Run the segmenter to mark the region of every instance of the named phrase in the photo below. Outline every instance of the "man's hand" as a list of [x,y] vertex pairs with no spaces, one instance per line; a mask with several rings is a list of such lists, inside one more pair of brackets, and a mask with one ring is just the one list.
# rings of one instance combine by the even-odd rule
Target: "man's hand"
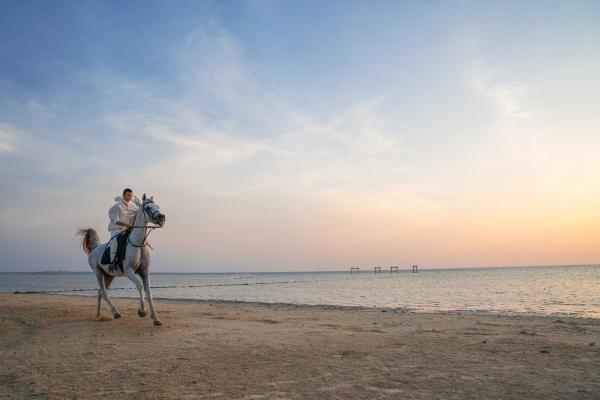
[[117,225],[123,226],[127,228],[132,228],[132,226],[126,223],[121,221],[118,221],[114,223]]

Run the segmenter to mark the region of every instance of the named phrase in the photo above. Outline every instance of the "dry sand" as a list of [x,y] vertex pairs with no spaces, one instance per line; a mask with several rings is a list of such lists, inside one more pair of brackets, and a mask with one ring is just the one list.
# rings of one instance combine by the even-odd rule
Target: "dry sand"
[[311,307],[269,306],[255,304],[165,300],[157,299],[156,304],[163,326],[154,327],[150,319],[137,317],[135,300],[114,299],[124,318],[110,321],[95,321],[95,297],[24,294],[2,294],[0,298],[0,398],[31,398],[214,399],[229,398],[252,399],[556,399],[600,399],[600,320],[588,319],[404,313],[338,310]]

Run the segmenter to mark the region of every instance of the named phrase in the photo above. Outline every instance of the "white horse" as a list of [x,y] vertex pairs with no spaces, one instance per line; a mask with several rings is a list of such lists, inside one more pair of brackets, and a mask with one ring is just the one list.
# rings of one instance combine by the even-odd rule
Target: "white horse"
[[[123,273],[118,269],[110,272],[109,265],[101,263],[103,253],[109,243],[100,244],[99,234],[93,229],[79,229],[78,234],[82,236],[82,246],[84,251],[88,256],[89,265],[95,274],[99,284],[97,308],[97,318],[101,319],[101,300],[103,299],[108,305],[114,318],[118,320],[121,316],[108,297],[107,290],[116,276],[125,276],[131,280],[138,290],[140,298],[140,305],[138,311],[138,315],[143,318],[146,314],[143,292],[144,290],[154,325],[161,325],[154,308],[150,287],[149,270],[151,259],[148,248],[147,238],[152,229],[163,226],[167,217],[159,211],[159,206],[154,202],[153,197],[147,198],[144,193],[142,203],[136,215],[134,224],[126,245],[125,259],[123,261]],[[142,278],[143,287],[136,275],[137,273]]]

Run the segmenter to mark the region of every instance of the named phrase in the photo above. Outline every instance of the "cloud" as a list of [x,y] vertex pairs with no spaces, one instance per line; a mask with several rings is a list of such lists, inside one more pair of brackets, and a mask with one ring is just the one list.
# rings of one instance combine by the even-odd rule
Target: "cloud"
[[13,127],[0,123],[0,153],[12,153],[17,151],[17,136],[16,132],[17,130]]
[[174,53],[174,68],[181,80],[182,91],[175,95],[164,96],[158,84],[121,84],[132,89],[126,93],[131,99],[124,102],[143,105],[134,112],[115,110],[104,119],[112,130],[125,137],[133,137],[153,148],[160,148],[160,156],[150,167],[156,174],[170,176],[170,182],[203,182],[205,190],[211,186],[216,193],[223,193],[222,187],[227,186],[238,196],[253,196],[259,193],[278,193],[282,195],[298,192],[311,193],[336,190],[345,193],[371,189],[381,191],[398,185],[398,176],[406,172],[402,162],[403,150],[396,135],[392,134],[380,109],[387,100],[385,96],[379,96],[343,107],[336,113],[326,115],[319,111],[318,105],[309,109],[295,106],[293,98],[272,87],[267,78],[256,73],[244,60],[244,48],[227,31],[214,24],[191,33]]
[[250,78],[243,66],[241,45],[223,28],[214,22],[187,35],[183,42],[174,52],[178,69],[182,74],[182,78],[190,85],[193,90],[201,87],[215,97],[222,98],[235,97],[237,92],[248,82]]
[[491,103],[495,111],[488,124],[490,130],[497,140],[490,153],[486,153],[487,159],[484,163],[487,169],[500,169],[500,175],[507,180],[507,187],[513,188],[517,185],[516,181],[522,181],[524,186],[530,188],[534,187],[547,175],[548,167],[553,164],[552,147],[547,130],[539,129],[540,122],[530,108],[535,103],[534,88],[521,80],[508,78],[508,74],[503,72],[502,68],[486,66],[482,61],[476,61],[471,71],[471,83],[476,92]]
[[[291,235],[314,231],[324,221],[331,225],[372,226],[374,214],[380,222],[387,216],[402,218],[414,211],[431,210],[438,206],[439,191],[435,184],[416,183],[407,178],[409,169],[401,132],[393,131],[384,112],[388,98],[382,94],[341,105],[335,112],[325,113],[317,103],[302,107],[294,103],[295,96],[277,88],[246,60],[243,46],[223,28],[213,24],[191,34],[173,51],[168,80],[147,80],[101,71],[77,75],[78,85],[87,89],[80,97],[61,88],[50,98],[34,98],[29,103],[32,113],[22,110],[23,128],[31,133],[32,149],[19,161],[31,176],[19,175],[20,181],[11,180],[10,184],[25,201],[3,212],[9,222],[18,223],[13,209],[34,210],[27,228],[46,233],[54,226],[62,226],[64,231],[83,224],[101,228],[106,226],[105,211],[116,193],[107,193],[127,186],[154,194],[169,215],[172,228],[160,234],[171,245],[168,255],[187,254],[190,246],[199,247],[197,232],[216,247],[203,250],[216,260],[230,239],[243,244],[251,238],[266,247],[271,237],[284,242],[282,232]],[[248,248],[248,258],[261,259],[258,246]],[[13,135],[0,136],[0,141],[14,147]],[[54,212],[62,204],[71,204],[67,213]],[[38,193],[50,201],[38,205],[35,199]],[[201,262],[191,254],[187,263]]]
[[531,92],[531,88],[522,82],[516,81],[512,81],[506,82],[501,80],[501,70],[497,69],[485,68],[481,62],[477,62],[474,68],[472,76],[472,83],[475,89],[486,98],[492,101],[506,120],[512,122],[520,122],[530,117],[531,113],[526,109],[525,104],[527,97]]

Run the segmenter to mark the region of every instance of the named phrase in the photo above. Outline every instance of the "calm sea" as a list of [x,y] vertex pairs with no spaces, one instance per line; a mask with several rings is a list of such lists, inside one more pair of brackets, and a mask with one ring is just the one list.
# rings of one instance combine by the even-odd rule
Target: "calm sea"
[[[562,266],[421,270],[417,273],[402,271],[393,274],[387,271],[377,274],[364,270],[359,274],[351,275],[348,271],[338,272],[270,273],[177,274],[157,273],[151,276],[154,298],[172,298],[296,304],[342,306],[388,309],[397,309],[420,312],[457,311],[509,314],[527,314],[600,318],[600,265],[584,266]],[[57,292],[69,294],[95,295],[97,287],[95,276],[91,273],[0,273],[0,292]],[[110,290],[111,295],[137,297],[137,292],[127,278],[117,278]]]

